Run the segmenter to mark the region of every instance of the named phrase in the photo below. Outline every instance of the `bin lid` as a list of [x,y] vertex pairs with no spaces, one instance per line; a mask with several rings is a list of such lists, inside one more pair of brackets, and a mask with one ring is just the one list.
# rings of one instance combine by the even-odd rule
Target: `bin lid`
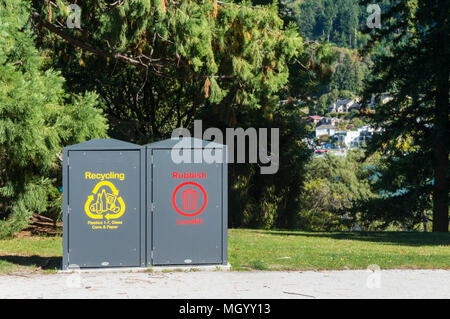
[[143,146],[111,138],[112,139],[94,139],[65,147],[64,149],[71,150],[93,150],[114,149],[138,149],[143,148]]
[[183,191],[182,192],[183,196],[184,194],[191,195],[197,195],[198,193],[198,192],[190,188],[188,189],[187,189]]
[[161,148],[165,149],[170,148],[193,148],[201,146],[203,148],[225,148],[226,145],[213,142],[199,139],[190,137],[182,137],[178,138],[171,138],[164,140],[144,145],[145,147],[152,148]]

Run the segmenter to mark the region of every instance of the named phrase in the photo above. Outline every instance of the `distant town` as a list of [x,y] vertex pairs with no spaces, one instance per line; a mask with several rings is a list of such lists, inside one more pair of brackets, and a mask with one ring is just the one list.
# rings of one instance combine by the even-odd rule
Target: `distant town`
[[[369,139],[371,139],[374,133],[380,130],[375,128],[364,121],[358,115],[361,107],[358,96],[353,99],[337,99],[328,107],[326,115],[309,114],[306,119],[312,132],[312,136],[305,140],[308,144],[310,148],[314,149],[316,156],[322,156],[327,153],[332,153],[339,156],[345,156],[348,149],[356,148],[360,148],[366,145]],[[381,103],[385,104],[393,98],[387,96],[382,96]],[[373,111],[376,107],[373,98],[368,109]]]

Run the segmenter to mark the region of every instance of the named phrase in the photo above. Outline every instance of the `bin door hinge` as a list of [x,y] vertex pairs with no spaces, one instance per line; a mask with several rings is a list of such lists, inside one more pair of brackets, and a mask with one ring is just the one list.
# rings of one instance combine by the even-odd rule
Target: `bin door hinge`
[[67,166],[71,165],[70,164],[70,159],[67,155]]
[[67,214],[70,214],[70,208],[68,204],[67,209]]

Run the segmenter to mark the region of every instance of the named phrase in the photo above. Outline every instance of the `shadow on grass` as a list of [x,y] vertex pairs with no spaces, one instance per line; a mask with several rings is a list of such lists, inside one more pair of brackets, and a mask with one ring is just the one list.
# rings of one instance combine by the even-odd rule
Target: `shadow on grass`
[[62,264],[62,257],[45,257],[36,255],[28,256],[4,255],[0,257],[0,261],[4,261],[20,266],[31,266],[38,267],[44,270],[49,270],[60,269]]
[[315,233],[311,232],[295,232],[287,230],[272,230],[268,231],[256,231],[259,233],[267,235],[288,236],[297,236],[319,238],[329,238],[339,240],[353,240],[380,243],[384,243],[399,244],[409,246],[437,246],[441,245],[446,246],[450,245],[450,233],[430,233],[408,232],[333,232],[327,233],[319,232]]

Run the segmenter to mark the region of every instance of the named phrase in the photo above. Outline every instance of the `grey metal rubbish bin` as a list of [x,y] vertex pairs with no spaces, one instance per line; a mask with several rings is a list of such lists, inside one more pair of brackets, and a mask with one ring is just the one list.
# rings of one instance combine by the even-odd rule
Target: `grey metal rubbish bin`
[[[227,179],[226,146],[192,138],[170,139],[146,145],[147,221],[147,265],[178,265],[227,264]],[[214,154],[220,161],[205,160],[201,158],[203,154]],[[184,161],[180,163],[179,154],[183,154]]]
[[64,148],[63,153],[63,269],[76,266],[81,267],[144,267],[146,263],[145,250],[145,185],[143,177],[145,176],[145,147],[113,139],[96,139]]

